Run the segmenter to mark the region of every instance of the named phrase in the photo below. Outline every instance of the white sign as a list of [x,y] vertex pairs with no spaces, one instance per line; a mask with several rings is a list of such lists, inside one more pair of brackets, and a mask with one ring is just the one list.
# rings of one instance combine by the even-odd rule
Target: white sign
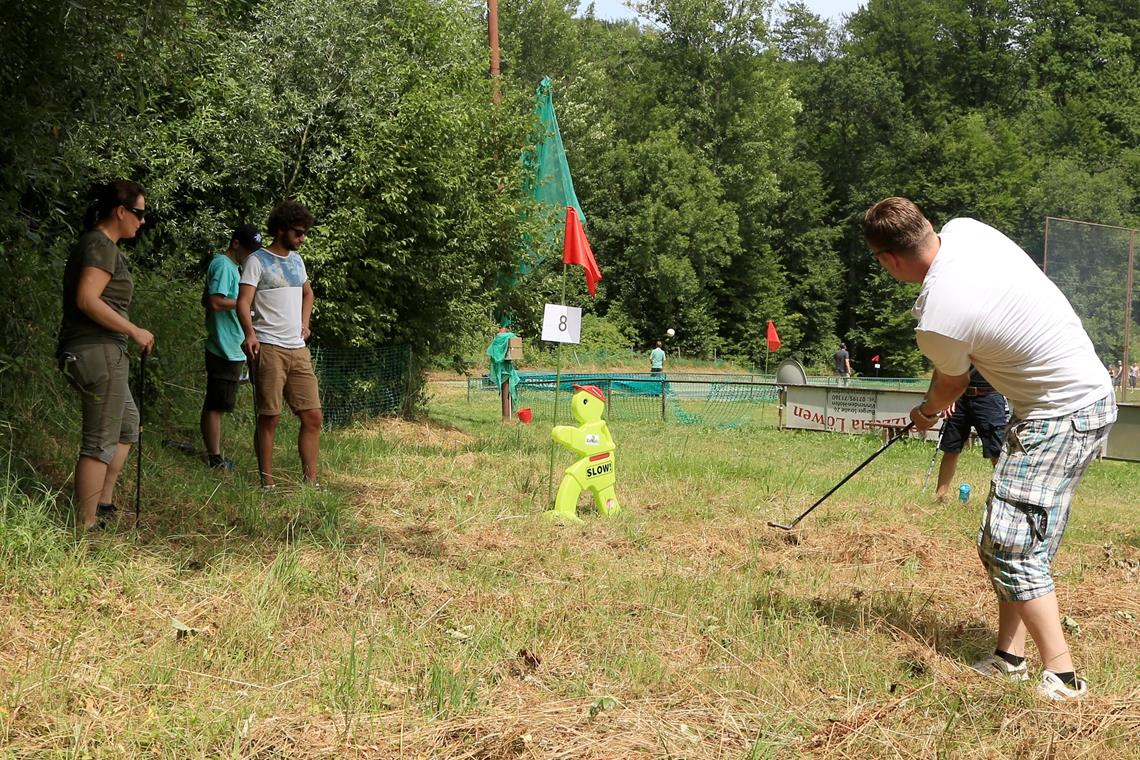
[[[842,387],[788,386],[783,421],[784,427],[793,429],[820,430],[852,434],[877,432],[884,425],[902,427],[910,423],[909,411],[925,398],[924,391],[880,390]],[[937,440],[941,422],[925,434],[927,439]]]
[[546,341],[552,342],[576,344],[580,343],[581,321],[581,308],[556,304],[545,304],[541,338]]

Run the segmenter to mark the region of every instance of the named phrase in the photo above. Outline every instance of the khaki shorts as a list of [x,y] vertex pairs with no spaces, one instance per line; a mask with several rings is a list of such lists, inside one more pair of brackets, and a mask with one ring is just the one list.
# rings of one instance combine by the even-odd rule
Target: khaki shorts
[[318,383],[313,367],[310,353],[307,347],[292,349],[262,343],[253,377],[255,388],[255,402],[258,414],[265,416],[279,416],[282,412],[282,400],[286,402],[295,415],[309,410],[321,408]]
[[98,343],[67,346],[60,352],[59,365],[68,382],[80,392],[82,411],[82,429],[80,455],[95,458],[110,464],[119,443],[136,443],[139,435],[139,415],[128,385],[130,358],[120,345],[113,343]]

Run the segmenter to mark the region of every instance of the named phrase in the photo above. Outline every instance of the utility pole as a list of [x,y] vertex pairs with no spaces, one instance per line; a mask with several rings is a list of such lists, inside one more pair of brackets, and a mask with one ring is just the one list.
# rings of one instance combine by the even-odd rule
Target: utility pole
[[498,105],[501,101],[500,82],[500,53],[499,44],[497,0],[487,0],[488,14],[488,29],[490,53],[490,70],[492,85],[492,96],[493,102]]

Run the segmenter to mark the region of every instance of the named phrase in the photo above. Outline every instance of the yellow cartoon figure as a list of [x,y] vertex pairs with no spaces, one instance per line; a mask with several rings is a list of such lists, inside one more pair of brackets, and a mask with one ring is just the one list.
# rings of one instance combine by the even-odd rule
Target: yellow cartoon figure
[[592,492],[598,512],[605,517],[616,514],[620,509],[615,490],[616,475],[615,444],[602,417],[605,406],[605,398],[601,390],[595,386],[573,385],[575,392],[571,400],[571,411],[579,426],[560,425],[553,428],[552,437],[554,441],[581,457],[566,469],[555,499],[555,509],[544,514],[549,518],[569,522],[582,522],[576,513],[578,498],[584,488]]

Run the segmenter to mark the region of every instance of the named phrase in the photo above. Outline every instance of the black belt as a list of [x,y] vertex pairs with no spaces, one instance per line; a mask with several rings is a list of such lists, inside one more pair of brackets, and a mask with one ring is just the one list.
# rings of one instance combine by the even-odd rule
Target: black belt
[[976,397],[985,396],[997,392],[996,389],[990,388],[982,388],[968,387],[964,394],[967,397]]

